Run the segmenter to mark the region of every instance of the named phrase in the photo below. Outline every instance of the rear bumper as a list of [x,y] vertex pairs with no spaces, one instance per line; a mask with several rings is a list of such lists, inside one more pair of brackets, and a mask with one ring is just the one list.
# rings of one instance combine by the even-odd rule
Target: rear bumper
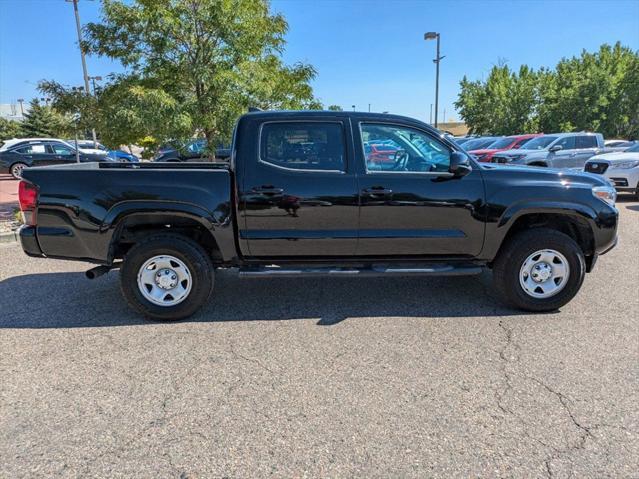
[[19,233],[20,240],[23,251],[28,255],[34,257],[44,257],[44,256],[37,240],[36,231],[36,227],[30,226],[25,225],[20,228]]

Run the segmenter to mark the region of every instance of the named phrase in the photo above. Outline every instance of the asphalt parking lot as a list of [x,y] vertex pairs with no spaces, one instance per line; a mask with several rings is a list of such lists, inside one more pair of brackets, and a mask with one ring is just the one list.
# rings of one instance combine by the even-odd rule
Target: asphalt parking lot
[[240,280],[231,272],[218,273],[216,294],[210,305],[190,321],[174,323],[148,323],[131,313],[120,298],[117,271],[93,281],[84,279],[85,264],[27,258],[16,244],[0,246],[0,477],[446,477],[639,477],[639,203],[621,199],[620,245],[601,259],[575,300],[555,314],[527,315],[502,307],[492,298],[489,274],[471,278],[374,279]]

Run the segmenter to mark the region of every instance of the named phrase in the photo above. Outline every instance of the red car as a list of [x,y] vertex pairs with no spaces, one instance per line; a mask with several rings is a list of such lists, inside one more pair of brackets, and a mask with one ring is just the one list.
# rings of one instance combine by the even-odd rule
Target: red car
[[529,134],[508,136],[497,140],[491,144],[489,148],[470,151],[468,152],[472,154],[481,162],[490,162],[494,154],[500,151],[502,151],[521,148],[528,140],[543,135],[540,133],[537,134]]
[[398,150],[398,148],[394,146],[386,144],[375,144],[373,143],[365,146],[365,151],[367,158],[367,162],[374,163],[386,163],[394,161],[395,155]]

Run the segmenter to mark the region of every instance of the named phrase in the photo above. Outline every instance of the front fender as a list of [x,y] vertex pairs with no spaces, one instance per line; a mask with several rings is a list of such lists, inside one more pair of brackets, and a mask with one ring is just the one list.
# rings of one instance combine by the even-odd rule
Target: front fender
[[510,205],[503,213],[498,222],[498,228],[509,227],[520,217],[527,214],[535,214],[539,213],[558,214],[582,217],[587,220],[594,222],[598,216],[595,210],[588,206],[580,203],[548,201],[530,201],[526,200]]

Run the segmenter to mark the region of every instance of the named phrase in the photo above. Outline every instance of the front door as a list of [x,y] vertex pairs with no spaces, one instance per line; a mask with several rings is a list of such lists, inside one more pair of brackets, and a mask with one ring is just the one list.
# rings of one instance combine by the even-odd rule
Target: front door
[[550,152],[549,160],[549,166],[556,168],[572,168],[574,165],[574,157],[576,153],[575,146],[575,136],[568,136],[561,138],[552,145],[554,146],[560,146],[563,148],[555,152]]
[[63,164],[76,162],[75,150],[61,143],[51,143],[47,146],[50,149],[50,153],[53,155],[52,164]]
[[240,240],[248,246],[248,255],[252,257],[312,257],[351,256],[355,254],[357,242],[358,202],[356,175],[349,167],[352,150],[350,139],[350,123],[345,119],[318,120],[315,115],[307,120],[274,121],[255,125],[259,130],[259,144],[257,154],[247,154],[243,161],[244,170],[240,182],[239,216]]
[[[360,198],[361,203],[359,241],[357,255],[362,256],[474,256],[480,253],[484,238],[484,190],[481,172],[477,168],[466,176],[458,178],[449,173],[451,147],[430,133],[414,128],[399,125],[371,122],[362,122],[359,129],[360,152],[363,168],[359,175]],[[391,158],[375,158],[370,153],[380,144],[391,146],[396,150]]]

